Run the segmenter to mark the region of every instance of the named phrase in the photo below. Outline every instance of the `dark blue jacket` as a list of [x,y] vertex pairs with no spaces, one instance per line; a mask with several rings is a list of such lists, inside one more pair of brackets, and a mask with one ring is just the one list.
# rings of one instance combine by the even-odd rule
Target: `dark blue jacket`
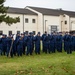
[[17,47],[18,49],[21,48],[23,49],[23,39],[20,39],[20,37],[17,41]]
[[7,47],[11,47],[12,42],[12,38],[9,38],[8,36],[7,41]]
[[54,35],[50,35],[50,36],[49,40],[50,38],[50,43],[53,43],[54,44],[56,40],[56,36]]
[[4,47],[6,47],[7,43],[7,38],[1,38],[3,48]]
[[27,36],[24,36],[24,45],[27,45]]
[[42,36],[37,36],[37,35],[34,37],[35,45],[40,45],[41,37]]
[[48,39],[50,39],[50,35],[48,34],[49,35],[45,35],[43,39],[46,45],[47,44],[48,44],[50,40]]
[[27,36],[27,40],[25,41],[27,41],[27,45],[32,46],[33,44],[33,37],[31,36]]
[[62,43],[62,35],[57,35],[56,38],[56,42],[58,43]]
[[2,41],[0,37],[0,48],[2,51]]
[[71,35],[65,35],[64,38],[64,46],[65,50],[69,50],[71,45]]

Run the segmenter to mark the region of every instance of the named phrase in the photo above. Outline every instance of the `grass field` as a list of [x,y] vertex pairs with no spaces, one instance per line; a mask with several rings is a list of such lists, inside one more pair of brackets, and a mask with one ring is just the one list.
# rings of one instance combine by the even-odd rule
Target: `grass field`
[[8,58],[5,56],[0,56],[0,75],[75,75],[75,53],[74,51],[71,55],[70,53],[69,55],[64,52],[62,53],[57,53],[59,52],[51,54],[46,54],[42,53],[41,55],[37,55],[33,54],[33,56],[27,56],[17,57],[17,56],[13,58]]

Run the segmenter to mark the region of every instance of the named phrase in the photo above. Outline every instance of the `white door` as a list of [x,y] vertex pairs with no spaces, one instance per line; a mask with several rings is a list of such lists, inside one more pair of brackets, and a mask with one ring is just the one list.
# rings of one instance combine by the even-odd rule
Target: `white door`
[[71,30],[75,30],[75,23],[72,23],[72,25]]

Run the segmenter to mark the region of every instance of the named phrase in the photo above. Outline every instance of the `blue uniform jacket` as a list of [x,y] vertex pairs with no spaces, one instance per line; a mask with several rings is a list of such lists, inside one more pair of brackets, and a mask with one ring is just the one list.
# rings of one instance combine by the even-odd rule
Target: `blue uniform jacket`
[[40,45],[41,37],[42,36],[36,36],[34,37],[35,45]]
[[33,37],[32,36],[28,36],[26,42],[27,40],[27,45],[32,46],[33,44]]
[[23,48],[23,39],[18,38],[20,39],[17,40],[17,46],[18,50],[19,48]]

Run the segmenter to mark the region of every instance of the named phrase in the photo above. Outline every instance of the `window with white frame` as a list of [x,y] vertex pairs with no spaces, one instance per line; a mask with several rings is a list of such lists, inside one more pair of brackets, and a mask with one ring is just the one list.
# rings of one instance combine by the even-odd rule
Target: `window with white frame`
[[65,26],[67,23],[67,21],[65,21]]
[[28,18],[25,18],[25,23],[28,23],[29,22]]
[[20,31],[17,31],[17,34],[20,34]]
[[12,35],[12,31],[7,32],[10,34],[8,35]]
[[36,31],[33,31],[34,36],[36,33]]
[[35,23],[37,21],[34,19],[32,19],[32,23]]
[[0,31],[0,35],[4,34],[3,33],[3,31]]

